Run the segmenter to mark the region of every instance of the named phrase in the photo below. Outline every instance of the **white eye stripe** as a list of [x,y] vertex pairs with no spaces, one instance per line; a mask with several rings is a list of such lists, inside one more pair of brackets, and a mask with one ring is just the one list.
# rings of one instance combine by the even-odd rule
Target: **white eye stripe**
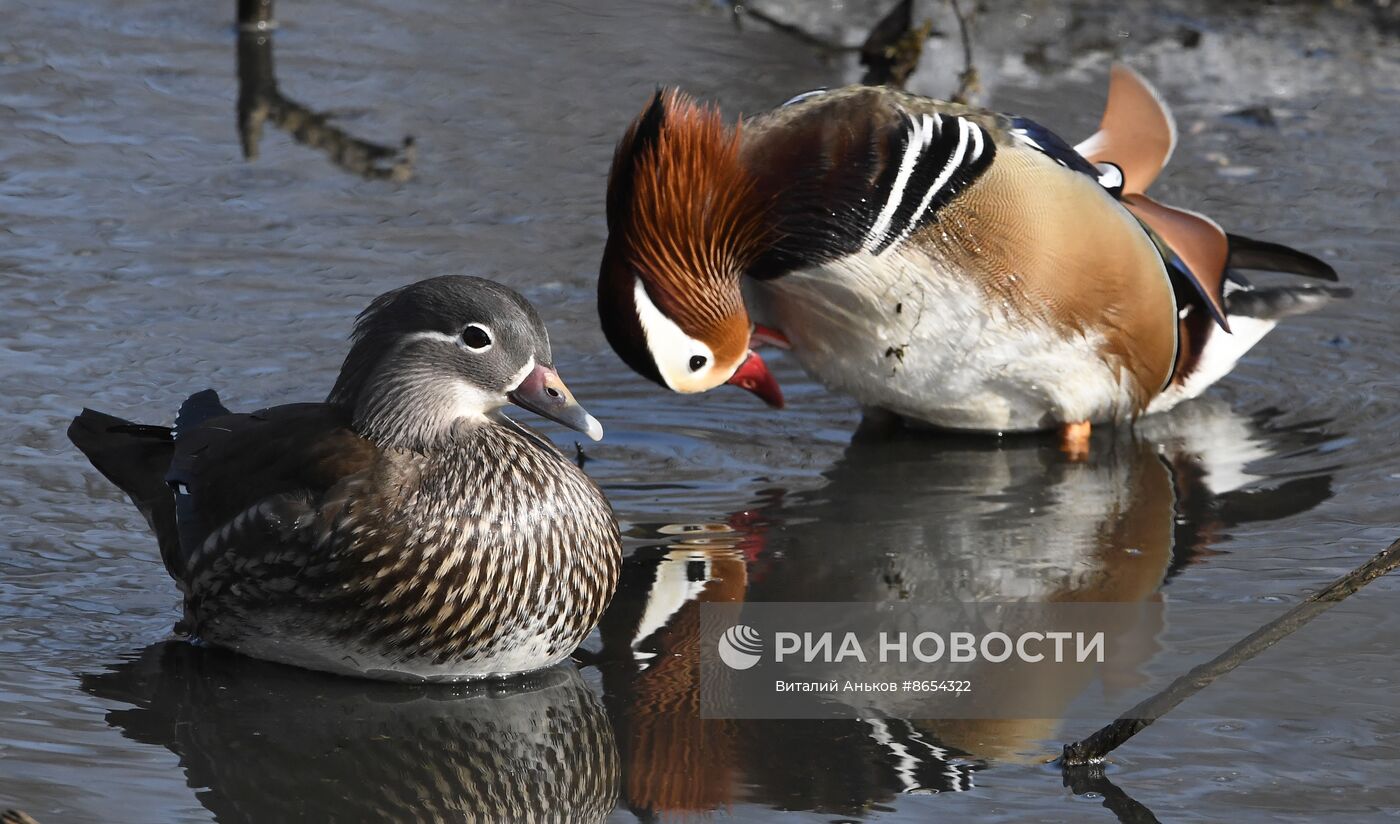
[[418,340],[434,340],[453,344],[457,344],[461,341],[457,336],[435,331],[419,331],[405,335],[400,338],[400,346]]
[[489,328],[481,324],[470,324],[469,326],[482,329],[488,336],[492,338],[492,342],[481,348],[474,348],[467,345],[460,335],[453,335],[441,332],[428,330],[415,332],[402,336],[399,340],[399,345],[406,345],[412,342],[422,340],[432,340],[463,347],[474,353],[483,353],[490,350],[494,345],[494,338]]
[[647,293],[644,283],[639,278],[634,281],[634,302],[647,347],[665,384],[674,391],[698,391],[698,386],[694,382],[694,376],[701,373],[693,373],[689,368],[689,360],[695,356],[705,357],[707,365],[714,362],[713,353],[707,345],[689,336],[654,304]]

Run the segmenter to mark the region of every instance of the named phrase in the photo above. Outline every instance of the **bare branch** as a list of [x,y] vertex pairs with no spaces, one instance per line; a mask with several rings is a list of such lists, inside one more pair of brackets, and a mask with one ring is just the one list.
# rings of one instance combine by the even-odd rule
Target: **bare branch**
[[957,20],[964,54],[964,70],[959,76],[959,86],[950,98],[953,103],[974,104],[977,93],[981,90],[980,77],[974,63],[969,21],[962,11],[958,0],[950,0],[951,7]]

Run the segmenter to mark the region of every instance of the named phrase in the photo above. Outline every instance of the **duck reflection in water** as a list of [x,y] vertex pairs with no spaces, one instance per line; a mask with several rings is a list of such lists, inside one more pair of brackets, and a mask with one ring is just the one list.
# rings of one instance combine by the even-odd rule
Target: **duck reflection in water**
[[239,135],[244,157],[250,161],[257,160],[264,124],[268,122],[285,131],[297,142],[324,151],[338,167],[367,179],[386,179],[401,183],[411,178],[416,154],[413,137],[405,137],[398,149],[355,137],[333,125],[331,112],[314,110],[283,95],[278,87],[273,58],[273,33],[275,29],[272,0],[237,0],[238,21],[237,70],[239,82],[237,113]]
[[335,677],[251,659],[174,640],[152,646],[108,672],[83,677],[82,689],[99,698],[132,706],[109,711],[107,720],[128,738],[175,752],[201,803],[222,822],[323,821],[603,821],[615,805],[620,780],[613,732],[600,702],[570,662],[505,682],[458,685],[407,686]]
[[[1321,474],[1272,485],[1243,471],[1250,461],[1308,446],[1319,438],[1311,425],[1283,428],[1238,417],[1222,405],[1199,402],[1115,440],[1102,431],[1087,463],[1068,464],[1052,443],[858,434],[820,488],[788,494],[774,490],[724,524],[649,528],[657,542],[626,559],[618,592],[593,641],[577,655],[591,665],[581,675],[571,664],[508,682],[481,685],[410,687],[339,679],[176,642],[158,644],[105,673],[83,677],[86,692],[127,706],[110,710],[106,720],[130,738],[176,753],[199,799],[220,821],[333,820],[599,821],[619,803],[643,819],[747,803],[855,816],[904,794],[969,790],[990,764],[1044,756],[1059,733],[1053,720],[938,720],[903,717],[744,721],[700,718],[699,607],[706,602],[1032,600],[1148,602],[1181,569],[1208,556],[1221,533],[1238,524],[1301,513],[1331,496],[1329,479]],[[1067,704],[1098,684],[1110,693],[1135,681],[1133,666],[1119,662],[1094,669],[1072,668],[1032,684]],[[1152,654],[1155,625],[1123,627],[1145,661]],[[602,701],[587,685],[601,679]]]
[[[1310,425],[1281,428],[1239,417],[1224,404],[1205,400],[1129,433],[1100,432],[1087,463],[1070,463],[1050,441],[1034,438],[999,441],[883,432],[863,427],[818,489],[790,494],[770,490],[753,509],[731,516],[727,525],[657,528],[655,538],[682,531],[680,541],[639,550],[625,562],[619,590],[600,627],[602,648],[595,653],[622,760],[624,803],[644,819],[663,811],[704,811],[742,802],[855,815],[900,793],[968,790],[989,762],[1040,760],[1056,747],[1056,720],[925,720],[889,713],[880,718],[746,721],[700,718],[700,604],[764,601],[1145,603],[1162,600],[1162,588],[1180,569],[1205,557],[1222,528],[1304,512],[1331,496],[1330,479],[1321,475],[1270,485],[1245,471],[1247,463],[1320,440]],[[1033,679],[1006,679],[1006,690],[1037,690],[1066,707],[1097,683],[1109,697],[1139,682],[1138,667],[1154,655],[1160,610],[1143,609],[1138,626],[1103,627],[1114,647],[1138,650],[1137,660],[1039,670]],[[797,693],[790,700],[819,700]]]

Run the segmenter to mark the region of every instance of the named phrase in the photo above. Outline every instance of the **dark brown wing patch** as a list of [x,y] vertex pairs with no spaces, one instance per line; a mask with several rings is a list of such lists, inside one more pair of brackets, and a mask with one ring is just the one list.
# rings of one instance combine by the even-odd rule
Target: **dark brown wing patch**
[[325,404],[294,404],[247,414],[232,414],[213,418],[179,436],[167,480],[175,488],[182,547],[186,555],[195,551],[213,531],[261,501],[289,494],[305,494],[313,500],[347,477],[370,470],[379,454],[377,447],[350,429],[348,417],[340,408]]

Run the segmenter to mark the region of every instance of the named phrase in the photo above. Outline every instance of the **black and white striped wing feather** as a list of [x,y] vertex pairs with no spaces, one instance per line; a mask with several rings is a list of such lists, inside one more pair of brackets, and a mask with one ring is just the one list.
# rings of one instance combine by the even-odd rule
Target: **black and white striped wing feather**
[[959,107],[956,113],[933,101],[878,88],[862,87],[806,95],[749,123],[745,160],[758,179],[758,196],[768,198],[777,214],[777,241],[748,272],[756,278],[767,278],[859,253],[883,256],[938,219],[939,210],[971,185],[991,164],[998,149],[984,122],[987,117]]
[[875,203],[884,202],[864,238],[863,249],[877,255],[899,244],[932,219],[937,210],[984,169],[996,150],[982,127],[965,118],[934,113],[906,114],[908,125],[893,179],[871,192]]

